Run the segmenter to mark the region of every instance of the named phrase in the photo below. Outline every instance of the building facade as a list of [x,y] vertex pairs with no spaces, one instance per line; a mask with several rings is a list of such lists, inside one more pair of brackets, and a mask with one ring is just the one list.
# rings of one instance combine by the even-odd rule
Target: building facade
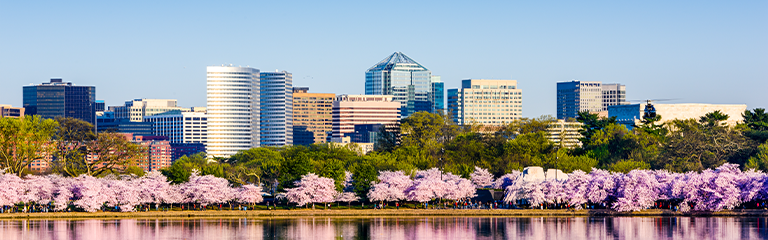
[[567,82],[557,82],[557,119],[577,118],[579,112],[587,111],[593,113],[607,115],[608,107],[611,106],[628,104],[626,100],[626,86],[619,84],[604,84],[600,82],[592,81],[581,81],[575,80]]
[[475,123],[486,125],[500,126],[522,117],[522,109],[523,99],[522,90],[517,87],[517,80],[497,80],[475,79],[462,80],[462,87],[458,89],[449,89],[448,93],[449,111],[449,115],[453,121],[460,125]]
[[326,142],[326,138],[332,130],[332,111],[335,94],[331,93],[309,93],[309,87],[293,87],[293,145],[307,145]]
[[332,137],[337,138],[345,137],[346,135],[354,132],[355,125],[366,124],[387,124],[398,125],[400,120],[400,109],[401,103],[393,100],[393,96],[389,95],[338,95],[333,102],[332,117]]
[[207,127],[208,141],[206,147],[206,151],[209,157],[228,157],[237,153],[237,151],[258,147],[260,139],[259,134],[260,127],[259,110],[260,105],[259,92],[259,69],[247,67],[235,67],[229,66],[207,66],[207,111],[208,118]]
[[21,118],[24,116],[25,108],[16,108],[9,105],[4,104],[0,104],[0,118],[7,117],[17,118]]
[[164,138],[156,138],[140,136],[134,136],[132,141],[135,143],[147,148],[146,155],[144,158],[137,162],[137,166],[148,172],[151,171],[158,171],[163,168],[171,166],[173,160],[172,156],[173,152],[169,141]]
[[44,83],[36,85],[23,87],[23,105],[26,115],[37,115],[47,119],[53,119],[57,117],[70,117],[82,120],[95,125],[95,113],[96,105],[95,101],[96,89],[94,86],[77,86],[69,82],[63,82],[62,79],[51,79],[49,83]]
[[734,126],[743,121],[743,114],[747,107],[745,104],[711,104],[691,103],[669,104],[658,104],[652,103],[650,108],[647,104],[637,104],[610,106],[608,108],[608,117],[616,117],[617,123],[625,125],[630,130],[636,125],[640,124],[646,111],[653,109],[661,118],[660,122],[665,123],[677,119],[681,120],[690,119],[698,119],[708,113],[716,111],[720,111],[729,116],[726,122],[729,126]]
[[292,74],[286,71],[279,72],[261,72],[260,75],[260,136],[260,142],[261,146],[272,146],[276,147],[289,145],[293,145],[293,99]]
[[441,86],[439,77],[433,78],[429,70],[417,62],[400,52],[395,52],[366,71],[365,95],[393,95],[394,101],[401,102],[401,117],[404,118],[416,112],[421,111],[433,112],[435,108],[440,108],[440,104],[435,102],[435,99],[445,94],[433,94],[434,87],[433,82],[438,82],[437,87]]
[[112,107],[111,108],[115,115],[115,119],[128,119],[132,122],[142,122],[145,116],[151,116],[170,111],[174,111],[187,112],[192,111],[188,108],[184,108],[177,106],[177,100],[173,99],[133,99],[135,100],[126,101],[125,105]]
[[144,122],[149,122],[154,124],[153,131],[153,135],[160,136],[164,136],[168,137],[171,143],[196,143],[207,144],[208,130],[207,132],[208,118],[205,110],[192,112],[180,112],[176,110],[150,116],[144,116]]
[[432,76],[431,89],[432,111],[430,112],[437,113],[441,113],[445,114],[445,93],[444,82],[442,82],[440,76]]
[[547,128],[548,138],[550,141],[554,142],[556,146],[560,146],[568,148],[572,148],[583,145],[582,144],[579,139],[583,136],[578,132],[582,129],[583,124],[579,122],[567,122],[561,119],[559,119],[554,122],[550,123]]
[[602,84],[602,102],[603,107],[602,111],[608,111],[608,106],[623,105],[630,104],[626,100],[626,87],[625,85],[613,83],[614,84]]

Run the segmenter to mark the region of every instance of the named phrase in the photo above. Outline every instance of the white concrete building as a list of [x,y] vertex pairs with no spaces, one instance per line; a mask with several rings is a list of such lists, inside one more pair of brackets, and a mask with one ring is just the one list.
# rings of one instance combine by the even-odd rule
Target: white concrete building
[[[669,104],[655,104],[651,104],[655,109],[657,115],[661,115],[661,122],[669,122],[676,119],[684,120],[685,119],[694,119],[698,120],[706,114],[718,110],[729,116],[726,122],[729,126],[734,126],[743,120],[742,114],[748,106],[744,104],[711,104],[691,103]],[[643,117],[648,106],[645,104],[633,104],[629,105],[608,106],[608,113],[609,117],[616,117],[618,123],[623,124],[629,129],[633,129],[633,125],[640,124]]]
[[517,80],[497,80],[475,79],[462,80],[462,87],[458,89],[448,89],[448,104],[449,114],[455,123],[462,125],[472,123],[476,123],[484,125],[497,126],[507,124],[522,117],[522,90],[517,87]]
[[153,128],[154,135],[161,136],[168,136],[171,143],[200,143],[207,144],[207,115],[204,109],[203,111],[187,112],[172,111],[150,116],[144,116],[144,122],[150,122],[154,123]]
[[191,111],[190,108],[184,108],[177,106],[177,99],[135,99],[133,100],[125,101],[125,105],[121,106],[110,106],[110,110],[112,110],[116,119],[130,119],[131,122],[142,122],[145,116],[150,116],[174,110],[182,112],[187,112]]
[[272,146],[279,147],[293,144],[293,95],[292,74],[286,71],[276,72],[260,72],[260,142],[261,146]]
[[579,122],[567,122],[559,118],[558,120],[549,124],[547,130],[549,140],[555,143],[556,146],[561,146],[568,148],[572,148],[577,146],[581,146],[583,144],[578,140],[583,136],[578,132],[582,129],[583,124]]
[[259,113],[260,102],[259,95],[259,70],[251,67],[235,67],[231,66],[207,66],[207,100],[208,120],[207,124],[208,142],[206,149],[209,157],[228,157],[235,154],[239,151],[259,147],[259,128],[260,124]]

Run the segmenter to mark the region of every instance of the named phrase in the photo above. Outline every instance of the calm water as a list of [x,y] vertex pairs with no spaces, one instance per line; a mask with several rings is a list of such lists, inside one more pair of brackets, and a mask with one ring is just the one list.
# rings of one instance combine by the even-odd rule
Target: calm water
[[154,219],[76,220],[0,220],[0,239],[55,239],[59,240],[74,239],[276,239],[693,239],[697,240],[712,239],[768,239],[767,218],[661,217],[593,217],[555,218],[543,217],[521,218],[424,217],[419,218],[303,218],[281,219]]

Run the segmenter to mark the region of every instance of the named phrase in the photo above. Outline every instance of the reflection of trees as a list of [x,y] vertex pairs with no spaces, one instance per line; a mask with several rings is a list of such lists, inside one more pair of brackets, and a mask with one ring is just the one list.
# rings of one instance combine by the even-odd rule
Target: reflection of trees
[[253,219],[139,219],[95,220],[0,220],[1,239],[59,239],[63,240],[88,239],[396,239],[611,239],[689,239],[693,240],[714,239],[763,239],[768,237],[768,231],[765,227],[768,222],[765,218],[693,217],[593,217],[559,218],[552,217],[510,218],[423,217],[419,218],[347,218]]

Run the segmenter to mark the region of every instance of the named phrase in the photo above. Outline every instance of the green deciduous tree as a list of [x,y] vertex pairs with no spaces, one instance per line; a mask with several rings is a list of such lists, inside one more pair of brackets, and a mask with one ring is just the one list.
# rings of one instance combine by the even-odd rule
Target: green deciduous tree
[[760,170],[764,172],[768,172],[768,143],[763,143],[758,147],[757,154],[749,158],[745,166],[746,169],[753,169]]
[[38,116],[27,116],[21,119],[15,118],[0,118],[0,168],[4,168],[8,172],[21,176],[34,160],[43,160],[48,155],[52,148],[51,141],[51,137],[54,133],[58,123],[49,119],[43,119]]

